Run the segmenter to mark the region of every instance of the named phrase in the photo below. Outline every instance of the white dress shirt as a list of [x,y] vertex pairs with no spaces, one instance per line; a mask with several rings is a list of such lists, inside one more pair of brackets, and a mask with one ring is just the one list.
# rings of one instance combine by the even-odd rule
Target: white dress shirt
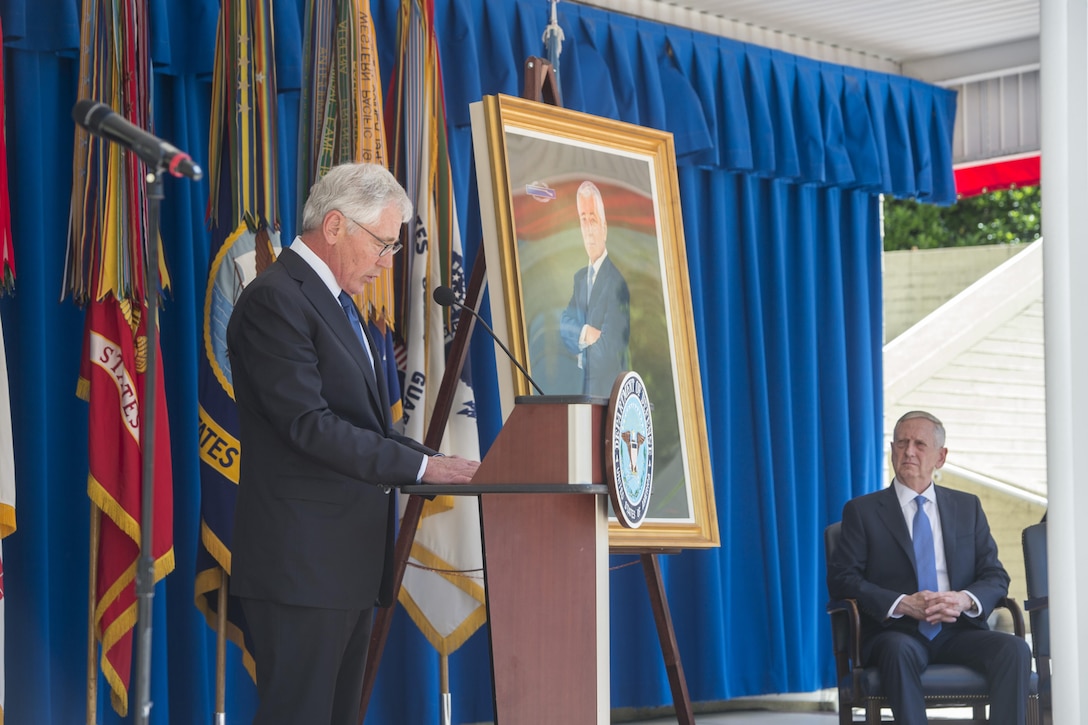
[[[949,591],[950,587],[943,538],[943,533],[937,503],[933,481],[921,495],[925,497],[927,502],[925,513],[930,521],[933,537],[938,591]],[[916,498],[919,494],[895,479],[892,484],[901,508],[907,528],[913,539],[913,523],[917,508]],[[967,616],[976,617],[981,614],[981,604],[970,591],[964,590],[974,604],[973,608],[964,612]],[[893,614],[899,603],[907,594],[902,594],[892,604],[887,617],[898,618],[904,615]]]

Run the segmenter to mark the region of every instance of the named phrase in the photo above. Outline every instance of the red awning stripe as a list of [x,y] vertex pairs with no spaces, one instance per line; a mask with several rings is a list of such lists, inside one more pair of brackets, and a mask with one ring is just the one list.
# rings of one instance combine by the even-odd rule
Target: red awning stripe
[[1013,157],[1006,157],[1000,160],[955,167],[954,174],[957,195],[962,198],[1010,188],[1014,186],[1036,186],[1040,180],[1040,154],[1034,153]]

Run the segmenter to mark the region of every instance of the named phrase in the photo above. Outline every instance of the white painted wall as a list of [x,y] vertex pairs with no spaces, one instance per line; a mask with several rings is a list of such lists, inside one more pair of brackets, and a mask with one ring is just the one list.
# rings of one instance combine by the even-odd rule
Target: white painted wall
[[1042,155],[1043,231],[1046,241],[1044,257],[1044,295],[1047,407],[1047,448],[1049,493],[1048,536],[1050,607],[1052,622],[1054,717],[1055,723],[1084,723],[1088,713],[1088,627],[1082,627],[1078,610],[1088,596],[1088,495],[1088,416],[1088,239],[1088,135],[1085,131],[1088,105],[1088,4],[1083,0],[1041,0]]

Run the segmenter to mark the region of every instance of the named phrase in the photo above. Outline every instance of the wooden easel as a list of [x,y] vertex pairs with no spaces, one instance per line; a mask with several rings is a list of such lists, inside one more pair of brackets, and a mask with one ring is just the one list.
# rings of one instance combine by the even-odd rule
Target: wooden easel
[[524,63],[524,88],[522,97],[533,101],[546,103],[553,106],[562,107],[556,74],[554,68],[548,60],[531,55]]
[[[613,549],[611,553],[638,554],[643,570],[679,725],[695,725],[695,719],[677,644],[657,556],[663,553],[679,553],[673,550],[637,551],[626,549]],[[422,512],[423,500],[422,496],[409,496],[394,551],[393,605],[377,610],[371,637],[360,705],[359,723],[363,722],[376,679],[377,671],[388,635],[407,564]],[[452,343],[446,366],[424,442],[428,447],[438,450],[452,406],[455,390],[463,368],[476,319],[475,315],[462,315]],[[523,98],[561,107],[559,90],[554,68],[546,59],[531,56],[525,60]],[[482,301],[486,271],[485,259],[481,249],[476,256],[465,299],[464,305],[477,312]]]

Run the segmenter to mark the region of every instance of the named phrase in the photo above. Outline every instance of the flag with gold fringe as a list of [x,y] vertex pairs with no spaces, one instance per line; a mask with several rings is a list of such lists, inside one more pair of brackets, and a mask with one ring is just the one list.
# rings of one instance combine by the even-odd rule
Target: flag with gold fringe
[[[161,245],[156,229],[148,233],[146,167],[136,156],[76,128],[66,287],[78,304],[86,305],[84,346],[77,394],[89,401],[89,459],[88,492],[98,530],[97,549],[91,552],[95,593],[93,609],[94,636],[101,645],[99,665],[111,689],[112,707],[123,716],[127,711],[137,607],[134,583],[143,525],[152,525],[153,581],[159,581],[175,566],[172,544],[172,480],[168,422],[161,358],[157,351],[152,482],[142,481],[145,394],[149,355],[147,333],[151,311],[146,304],[148,285],[168,284],[163,263],[155,279],[146,280],[144,268],[148,244]],[[147,6],[144,0],[121,4],[83,0],[79,85],[79,98],[102,100],[139,128],[148,128],[151,117],[150,69],[148,49]],[[143,484],[154,486],[153,521],[141,521]]]
[[[16,502],[15,469],[6,356],[2,325],[0,325],[0,541],[16,530],[15,506]],[[4,86],[0,82],[0,295],[13,291],[15,276],[10,204],[8,190]],[[0,725],[4,720],[5,692],[4,631],[5,623],[5,604],[3,578],[3,562],[2,543],[0,543]],[[3,65],[0,57],[0,78],[3,78]],[[0,27],[0,39],[4,36]]]
[[[91,302],[87,308],[85,345],[78,393],[90,403],[90,437],[88,491],[93,505],[101,511],[97,572],[96,634],[101,644],[101,668],[111,688],[112,705],[119,714],[126,715],[132,659],[133,631],[137,618],[135,579],[137,560],[140,556],[142,475],[141,427],[148,422],[141,417],[147,361],[147,310],[108,295],[101,300]],[[164,386],[156,386],[156,401],[154,457],[155,510],[152,523],[154,571],[154,581],[158,581],[173,569],[171,471],[168,422]],[[161,356],[156,356],[158,380],[162,380]]]
[[[306,7],[304,45],[304,71],[300,106],[299,173],[299,219],[310,187],[334,165],[347,162],[366,162],[387,165],[383,108],[374,25],[367,0],[308,0]],[[394,287],[392,274],[386,270],[355,300],[363,314],[385,370],[393,421],[399,421],[401,416],[401,390],[395,370],[393,321]]]
[[[217,627],[220,587],[226,587],[231,568],[232,531],[240,464],[239,424],[224,331],[242,289],[275,260],[280,248],[277,184],[276,127],[277,105],[271,0],[222,0],[214,68],[209,154],[210,193],[207,215],[213,232],[203,314],[203,353],[198,362],[199,408],[198,435],[201,477],[201,519],[194,588],[196,605],[210,626]],[[243,663],[252,678],[256,676],[254,662],[247,642],[248,632],[240,605],[228,599],[225,613],[226,631],[221,634],[241,648]]]
[[[395,170],[416,205],[416,218],[409,224],[407,246],[399,265],[398,328],[404,347],[404,414],[406,435],[423,440],[444,373],[447,342],[456,326],[456,316],[431,302],[433,291],[438,285],[450,286],[463,301],[465,289],[464,259],[454,203],[446,137],[445,113],[438,50],[433,24],[434,12],[432,0],[402,0],[400,11],[398,65],[395,74],[394,120],[389,127],[396,130],[394,149]],[[478,504],[474,497],[440,496],[424,504],[399,599],[428,640],[444,656],[454,651],[486,621]],[[467,374],[459,381],[441,447],[442,452],[479,459],[479,445],[473,392]]]

